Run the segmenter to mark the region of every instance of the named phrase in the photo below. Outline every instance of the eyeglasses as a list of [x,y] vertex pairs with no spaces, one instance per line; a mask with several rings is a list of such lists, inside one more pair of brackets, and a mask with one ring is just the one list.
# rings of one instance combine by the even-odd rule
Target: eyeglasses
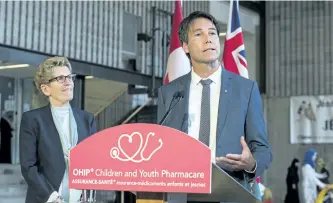
[[74,82],[75,80],[76,74],[70,74],[66,76],[62,75],[55,77],[49,80],[49,83],[56,80],[57,81],[60,83],[63,83],[67,80],[65,79],[69,79],[69,80]]

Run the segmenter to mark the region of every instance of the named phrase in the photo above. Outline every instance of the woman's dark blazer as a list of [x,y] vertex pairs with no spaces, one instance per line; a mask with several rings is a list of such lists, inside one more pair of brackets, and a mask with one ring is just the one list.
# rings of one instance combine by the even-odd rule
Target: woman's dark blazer
[[[23,113],[20,128],[19,143],[21,172],[28,185],[26,199],[25,203],[45,203],[54,191],[58,191],[65,171],[65,162],[60,139],[58,132],[53,121],[50,104],[47,106],[26,112]],[[96,132],[96,125],[94,115],[80,109],[72,108],[77,125],[78,135],[78,143]]]

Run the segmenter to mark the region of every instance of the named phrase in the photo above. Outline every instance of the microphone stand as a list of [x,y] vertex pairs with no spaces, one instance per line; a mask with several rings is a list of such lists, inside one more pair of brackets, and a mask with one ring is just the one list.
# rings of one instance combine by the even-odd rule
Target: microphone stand
[[[96,200],[96,191],[94,190],[87,190],[83,190],[82,194],[81,203],[94,203],[98,202]],[[89,198],[88,195],[88,191],[89,191]]]
[[[159,123],[159,125],[165,124],[164,123],[166,119],[169,115],[171,111],[178,103],[183,97],[182,93],[178,92],[176,92],[173,97],[173,98],[170,103],[168,110]],[[172,107],[173,102],[174,102],[176,98],[177,100],[177,101]]]

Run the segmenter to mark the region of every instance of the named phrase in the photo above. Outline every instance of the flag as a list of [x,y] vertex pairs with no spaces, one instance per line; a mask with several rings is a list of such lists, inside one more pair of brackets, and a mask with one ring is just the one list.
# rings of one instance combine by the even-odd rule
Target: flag
[[241,28],[239,16],[239,4],[238,0],[230,0],[230,5],[228,25],[227,30],[224,47],[223,57],[222,59],[224,67],[228,70],[244,77],[248,79],[248,74],[247,63],[245,55],[245,46],[243,40],[242,28]]
[[169,54],[166,73],[164,80],[164,84],[166,84],[177,78],[186,74],[191,70],[190,62],[183,49],[178,35],[178,27],[180,23],[182,20],[182,7],[181,2],[180,0],[176,0],[175,3],[175,8],[173,18],[172,30],[170,42]]

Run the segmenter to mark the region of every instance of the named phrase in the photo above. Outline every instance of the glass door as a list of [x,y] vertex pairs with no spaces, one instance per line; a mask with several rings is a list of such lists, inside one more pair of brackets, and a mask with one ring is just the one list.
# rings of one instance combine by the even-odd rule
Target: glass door
[[12,163],[12,159],[16,150],[12,150],[15,146],[15,142],[14,140],[15,134],[16,109],[15,96],[15,78],[6,76],[0,74],[0,164],[8,164]]
[[47,102],[46,98],[42,96],[42,95],[36,87],[35,88],[34,80],[31,76],[26,78],[16,78],[15,80],[15,84],[17,88],[15,88],[16,108],[17,112],[16,119],[16,129],[14,139],[14,143],[15,143],[13,147],[14,151],[13,158],[13,164],[18,164],[19,162],[19,133],[20,123],[22,116],[23,112],[24,112],[41,107],[47,104]]

